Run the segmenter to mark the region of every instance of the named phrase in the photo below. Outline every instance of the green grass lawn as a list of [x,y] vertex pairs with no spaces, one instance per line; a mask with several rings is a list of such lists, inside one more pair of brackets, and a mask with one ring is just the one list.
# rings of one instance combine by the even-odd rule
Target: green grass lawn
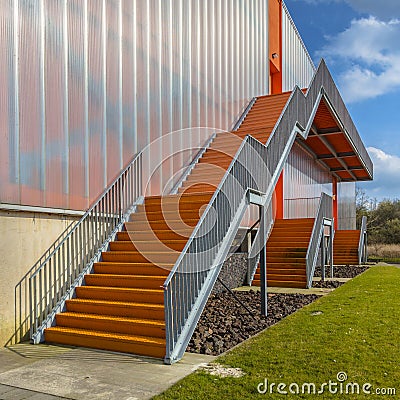
[[[363,394],[362,387],[366,382],[372,384],[371,393],[377,388],[396,388],[396,396],[378,396],[382,398],[400,398],[400,267],[374,267],[337,289],[332,293],[293,314],[225,355],[218,358],[217,362],[227,366],[240,368],[247,374],[240,378],[219,378],[202,371],[191,374],[155,399],[246,399],[263,398],[284,399],[313,398],[350,399],[377,398],[374,394]],[[344,371],[348,377],[343,386],[343,394],[331,394],[328,387],[324,387],[324,394],[309,395],[305,386],[305,394],[301,394],[303,383],[315,383],[317,392],[321,387],[321,383],[338,382],[337,373]],[[259,394],[256,387],[267,378],[269,383],[286,384],[281,390],[288,391],[288,395],[280,394],[274,386],[272,394]],[[345,387],[348,382],[358,383],[360,387],[360,395],[345,395]],[[298,383],[300,394],[290,394],[288,386],[292,383]],[[290,388],[295,392],[296,386]]]

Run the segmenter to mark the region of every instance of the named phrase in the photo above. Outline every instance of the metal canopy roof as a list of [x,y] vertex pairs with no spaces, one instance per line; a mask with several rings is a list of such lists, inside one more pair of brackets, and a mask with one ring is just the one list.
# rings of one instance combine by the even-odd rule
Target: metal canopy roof
[[310,152],[318,162],[328,169],[335,176],[341,181],[360,181],[371,180],[372,177],[365,166],[358,150],[343,126],[337,118],[333,109],[330,105],[328,100],[323,97],[319,103],[307,140],[298,139],[298,142]]

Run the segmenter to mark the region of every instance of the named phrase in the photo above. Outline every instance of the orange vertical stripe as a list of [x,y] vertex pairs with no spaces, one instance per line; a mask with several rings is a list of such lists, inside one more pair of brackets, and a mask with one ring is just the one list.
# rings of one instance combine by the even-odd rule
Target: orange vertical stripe
[[334,227],[336,231],[338,228],[338,204],[337,185],[337,178],[335,177],[332,178],[333,190],[333,207]]
[[276,207],[276,219],[283,219],[284,217],[284,181],[283,177],[284,171],[282,171],[282,172],[275,187],[275,191]]
[[268,6],[269,14],[269,45],[270,87],[270,93],[275,94],[282,93],[282,75],[281,71],[282,55],[282,9],[281,0],[269,0]]

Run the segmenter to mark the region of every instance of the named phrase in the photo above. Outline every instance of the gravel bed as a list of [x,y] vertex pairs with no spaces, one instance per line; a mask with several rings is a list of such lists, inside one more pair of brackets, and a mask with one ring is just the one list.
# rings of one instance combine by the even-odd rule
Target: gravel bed
[[[334,277],[337,278],[353,278],[362,273],[368,269],[369,269],[369,266],[362,265],[360,266],[334,266]],[[321,275],[321,269],[320,267],[316,267],[314,276],[316,277],[320,277]],[[330,277],[330,269],[328,266],[326,269],[326,277]]]
[[268,317],[260,316],[261,297],[259,292],[251,290],[247,292],[234,292],[237,296],[249,309],[253,311],[254,316],[252,316],[236,301],[230,293],[226,292],[213,294],[209,299],[187,348],[188,352],[212,355],[218,355],[240,343],[264,329],[272,325],[306,305],[316,300],[319,296],[313,295],[287,294],[268,294]]
[[333,289],[337,288],[345,283],[346,282],[332,281],[314,281],[312,287],[315,288],[324,288]]

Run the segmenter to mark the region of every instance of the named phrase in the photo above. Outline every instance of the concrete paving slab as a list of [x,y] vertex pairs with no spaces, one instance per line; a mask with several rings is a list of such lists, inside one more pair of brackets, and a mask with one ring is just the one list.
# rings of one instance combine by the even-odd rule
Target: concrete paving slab
[[[353,278],[325,278],[325,281],[336,281],[345,283],[351,280]],[[319,277],[314,277],[313,280],[314,281],[316,282],[321,281],[321,278]]]
[[5,385],[0,385],[0,399],[3,400],[65,400],[65,398],[58,397],[45,394],[27,390],[13,387]]
[[380,262],[375,265],[377,266],[393,266],[399,268],[400,268],[400,264],[390,263],[382,262]]
[[[68,399],[87,400],[97,399],[118,400],[148,399],[155,395],[164,391],[178,381],[198,368],[213,361],[216,357],[187,353],[180,362],[170,366],[166,365],[160,360],[126,354],[79,348],[57,347],[44,349],[41,345],[15,345],[13,350],[14,356],[18,354],[22,358],[0,374],[0,384]],[[4,351],[0,351],[0,365],[9,355]]]

